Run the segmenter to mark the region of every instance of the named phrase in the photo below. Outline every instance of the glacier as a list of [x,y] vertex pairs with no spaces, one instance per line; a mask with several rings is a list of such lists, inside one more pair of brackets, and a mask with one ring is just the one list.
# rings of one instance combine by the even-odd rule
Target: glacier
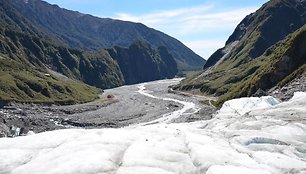
[[[200,121],[189,123],[169,123],[169,119],[164,119],[166,123],[159,120],[157,124],[149,124],[137,125],[116,129],[69,129],[52,131],[21,137],[0,139],[0,173],[23,174],[105,174],[198,174],[202,173],[213,174],[265,174],[294,173],[301,174],[306,173],[306,92],[297,92],[292,99],[286,102],[281,102],[272,97],[250,98],[243,98],[227,101],[211,120]],[[147,96],[145,89],[140,86],[139,90]],[[170,113],[169,118],[174,117]]]

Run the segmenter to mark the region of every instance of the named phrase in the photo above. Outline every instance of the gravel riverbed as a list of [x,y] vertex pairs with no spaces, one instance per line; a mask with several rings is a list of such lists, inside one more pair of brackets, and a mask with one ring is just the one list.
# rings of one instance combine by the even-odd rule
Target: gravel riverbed
[[[11,106],[7,106],[0,109],[0,128],[2,136],[15,136],[21,134],[26,134],[30,131],[36,133],[58,129],[71,128],[117,128],[149,122],[160,118],[166,115],[184,108],[183,104],[174,101],[190,102],[194,104],[194,111],[188,110],[181,114],[178,118],[174,118],[169,122],[188,122],[207,119],[210,119],[212,114],[215,110],[214,108],[200,103],[201,98],[194,96],[179,95],[168,92],[168,87],[178,83],[181,79],[172,79],[170,80],[163,80],[134,85],[124,86],[112,89],[105,90],[100,99],[96,101],[88,103],[68,106],[48,106],[15,104]],[[142,84],[145,88],[145,90],[156,98],[149,97],[139,93],[139,88]],[[163,98],[174,99],[172,100],[163,100]]]

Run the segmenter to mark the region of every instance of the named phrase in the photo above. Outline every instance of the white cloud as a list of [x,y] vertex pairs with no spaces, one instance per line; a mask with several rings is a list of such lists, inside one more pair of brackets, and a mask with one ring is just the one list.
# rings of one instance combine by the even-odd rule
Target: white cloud
[[216,50],[217,49],[222,47],[225,45],[224,40],[220,39],[214,39],[216,40],[210,39],[206,39],[204,40],[197,40],[185,41],[184,44],[188,47],[190,48],[198,54],[201,55],[204,59],[208,59],[210,55],[214,53]]
[[255,10],[254,8],[246,8],[242,9],[238,9],[229,11],[212,13],[205,13],[190,15],[185,16],[181,21],[182,23],[181,25],[177,24],[177,27],[181,28],[182,34],[187,34],[190,32],[198,32],[213,31],[220,30],[233,29],[245,16],[249,14]]
[[[201,6],[160,11],[145,14],[137,15],[126,13],[118,13],[112,18],[129,21],[138,22],[142,23],[148,26],[164,32],[178,39],[188,46],[203,57],[208,57],[202,50],[215,50],[224,44],[228,36],[220,40],[211,42],[211,36],[217,35],[216,36],[224,34],[224,32],[232,32],[236,26],[244,17],[257,9],[257,7],[248,7],[236,9],[224,10],[223,11],[218,9],[213,5],[203,5]],[[191,40],[191,36],[195,37],[196,35],[196,39]],[[220,44],[221,41],[223,44]],[[210,35],[208,39],[208,35]],[[212,43],[214,44],[207,44]]]
[[176,22],[180,22],[179,18],[182,17],[186,16],[188,14],[193,13],[195,14],[202,13],[213,7],[209,5],[202,5],[202,6],[187,8],[183,8],[170,10],[166,10],[140,15],[136,15],[125,13],[117,13],[114,18],[115,18],[128,21],[140,22],[152,27],[156,26],[155,27],[165,23],[172,22],[173,22],[172,19],[175,19]]
[[211,48],[220,47],[224,46],[224,41],[222,40],[194,40],[190,41],[186,41],[185,44],[190,47],[197,48],[195,49],[200,49],[204,47],[207,48]]

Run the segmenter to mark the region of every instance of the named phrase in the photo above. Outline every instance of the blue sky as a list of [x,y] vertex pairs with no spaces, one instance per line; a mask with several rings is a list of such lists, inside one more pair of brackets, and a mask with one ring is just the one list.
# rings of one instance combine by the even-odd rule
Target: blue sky
[[154,28],[178,39],[202,57],[206,59],[217,49],[223,46],[229,36],[234,30],[238,23],[248,14],[252,13],[268,0],[253,0],[249,1],[243,0],[151,0],[153,1],[145,0],[45,0],[52,4],[57,4],[61,7],[101,17],[107,17],[136,22],[140,22],[150,27]]

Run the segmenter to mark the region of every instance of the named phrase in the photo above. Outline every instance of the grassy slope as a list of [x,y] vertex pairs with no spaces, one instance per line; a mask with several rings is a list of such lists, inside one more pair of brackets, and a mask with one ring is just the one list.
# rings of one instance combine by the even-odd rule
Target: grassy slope
[[69,104],[86,102],[91,101],[97,98],[101,90],[87,85],[81,82],[69,79],[63,80],[51,75],[50,77],[39,71],[19,63],[13,60],[1,59],[0,62],[0,100],[5,101],[29,102],[40,103],[48,103]]
[[234,86],[231,89],[228,93],[222,96],[217,104],[220,104],[229,99],[244,96],[248,96],[254,93],[259,89],[265,90],[271,88],[275,85],[279,85],[281,86],[292,80],[299,75],[306,72],[306,52],[305,48],[306,38],[306,25],[300,29],[289,36],[284,40],[275,45],[268,50],[259,58],[252,61],[248,63],[248,66],[253,67],[259,65],[259,68],[250,76],[245,76],[240,83],[238,83]]
[[[173,77],[176,73],[176,64],[174,60],[167,50],[160,48],[156,49],[156,55],[141,45],[140,46],[143,50],[135,50],[135,54],[139,55],[140,61],[135,61],[135,55],[133,57],[129,51],[126,57],[130,56],[131,60],[123,60],[123,66],[119,68],[118,60],[112,58],[107,50],[103,49],[96,51],[85,51],[68,48],[55,41],[55,39],[43,32],[30,21],[23,17],[12,5],[10,0],[0,0],[0,55],[2,59],[0,63],[1,71],[1,78],[0,99],[5,100],[11,100],[23,102],[54,102],[58,103],[73,102],[84,102],[92,100],[96,98],[99,91],[93,87],[86,86],[84,83],[101,88],[107,88],[116,87],[125,84],[125,80],[122,71],[126,63],[130,63],[127,68],[133,71],[138,67],[139,71],[134,75],[137,79],[137,75],[148,76],[154,76],[150,79],[139,79],[139,82],[158,79],[165,77]],[[65,80],[54,77],[45,76],[50,70],[60,73],[74,80]],[[60,18],[64,17],[60,14]]]
[[124,80],[117,63],[109,55],[106,50],[102,50],[95,52],[85,52],[78,50],[55,45],[54,43],[45,41],[33,36],[9,29],[2,31],[0,29],[0,52],[9,56],[7,57],[26,64],[33,67],[39,67],[43,70],[47,67],[63,74],[71,78],[77,79],[94,86],[101,88],[107,88],[122,85]]
[[232,66],[237,64],[237,59],[231,59],[220,65],[211,73],[205,76],[205,81],[193,78],[185,80],[179,87],[185,90],[189,90],[193,88],[199,88],[203,93],[210,94],[214,93],[220,96],[220,97],[216,105],[220,105],[226,100],[239,97],[252,95],[254,93],[260,88],[264,90],[272,87],[275,85],[283,85],[293,79],[300,74],[304,73],[306,69],[305,45],[306,37],[306,24],[302,28],[291,34],[287,38],[271,47],[261,56],[255,59],[252,59],[245,63],[238,66]]
[[[90,101],[96,99],[101,90],[87,85],[80,81],[100,87],[108,87],[122,84],[122,76],[119,72],[119,68],[115,61],[109,56],[105,50],[93,53],[89,52],[83,52],[79,50],[71,49],[62,46],[35,27],[32,23],[27,20],[14,9],[7,0],[0,0],[0,100],[10,101],[27,102],[58,103],[63,104],[80,103]],[[49,69],[59,72],[71,78],[71,79],[64,79],[53,76],[46,76]]]
[[[305,14],[305,6],[297,5],[295,1],[287,0],[272,0],[267,3],[255,13],[248,16],[250,22],[247,27],[245,33],[238,43],[222,63],[217,66],[211,73],[203,73],[192,78],[188,78],[181,84],[176,87],[185,90],[200,89],[204,94],[221,96],[219,104],[225,100],[240,96],[248,96],[255,92],[257,88],[267,89],[268,87],[262,84],[254,87],[245,87],[244,84],[252,85],[248,81],[249,80],[258,81],[252,77],[264,69],[262,68],[268,69],[273,67],[273,62],[271,57],[278,57],[270,52],[284,52],[287,47],[284,44],[272,47],[274,44],[286,38],[287,34],[294,32],[304,24],[303,20],[306,18],[300,14]],[[277,79],[276,82],[270,83],[275,85],[282,79]],[[286,40],[287,44],[290,46],[289,40]],[[276,50],[277,46],[281,50]],[[296,36],[299,32],[295,32]],[[289,71],[286,71],[287,76]],[[234,94],[233,91],[237,91]]]
[[[42,102],[66,103],[85,102],[93,100],[98,97],[99,90],[84,84],[83,82],[102,88],[117,86],[123,84],[123,77],[117,64],[104,49],[98,52],[84,52],[55,45],[31,35],[22,33],[9,29],[0,30],[0,51],[2,59],[0,63],[1,69],[1,86],[0,99],[5,100],[11,100],[23,102]],[[55,78],[45,77],[42,74],[48,73],[48,69],[52,69],[65,75],[74,80],[64,80]],[[31,83],[40,89],[32,88]],[[11,64],[13,66],[7,66]]]

